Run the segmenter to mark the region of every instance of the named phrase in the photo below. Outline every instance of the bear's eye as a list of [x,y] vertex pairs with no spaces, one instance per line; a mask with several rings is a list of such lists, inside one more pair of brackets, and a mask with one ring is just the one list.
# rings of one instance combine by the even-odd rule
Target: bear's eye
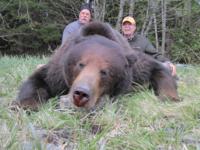
[[102,77],[104,77],[108,76],[108,70],[100,70],[100,73]]
[[80,64],[79,62],[78,67],[81,69],[85,67],[85,64],[81,63]]

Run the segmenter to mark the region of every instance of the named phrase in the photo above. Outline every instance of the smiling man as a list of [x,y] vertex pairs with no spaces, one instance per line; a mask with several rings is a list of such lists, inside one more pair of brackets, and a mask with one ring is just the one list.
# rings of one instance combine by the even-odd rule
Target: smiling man
[[164,57],[158,52],[157,51],[148,39],[145,37],[136,33],[136,22],[134,18],[130,16],[126,16],[122,21],[122,25],[121,27],[123,36],[127,39],[131,47],[135,50],[141,51],[148,55],[152,56],[154,58],[159,61],[163,63],[164,66],[168,68],[171,72],[172,76],[176,76],[176,69],[175,65],[170,62],[170,60]]
[[71,23],[66,26],[63,32],[62,39],[62,45],[68,37],[73,33],[79,31],[82,26],[90,22],[91,18],[91,9],[89,4],[85,4],[83,5],[82,6],[80,10],[79,15],[79,16],[78,20],[75,21]]

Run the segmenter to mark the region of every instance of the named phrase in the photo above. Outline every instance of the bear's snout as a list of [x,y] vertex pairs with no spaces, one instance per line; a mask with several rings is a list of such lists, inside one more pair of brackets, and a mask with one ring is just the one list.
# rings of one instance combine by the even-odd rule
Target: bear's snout
[[90,92],[88,88],[84,87],[78,87],[74,89],[73,94],[73,98],[74,104],[78,107],[82,107],[89,101],[90,97]]

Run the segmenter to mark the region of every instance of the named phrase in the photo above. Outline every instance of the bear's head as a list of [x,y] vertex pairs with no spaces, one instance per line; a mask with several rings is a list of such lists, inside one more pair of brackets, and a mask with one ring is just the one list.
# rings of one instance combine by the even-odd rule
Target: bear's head
[[94,107],[98,102],[99,98],[104,95],[114,96],[123,92],[127,90],[131,85],[132,73],[131,69],[131,65],[134,61],[134,55],[130,55],[126,56],[123,51],[123,47],[121,47],[118,43],[107,38],[102,36],[96,35],[85,37],[81,40],[72,46],[67,49],[67,53],[63,56],[64,60],[63,70],[66,83],[67,83],[70,88],[69,94],[71,99],[75,105],[79,107],[90,108]]

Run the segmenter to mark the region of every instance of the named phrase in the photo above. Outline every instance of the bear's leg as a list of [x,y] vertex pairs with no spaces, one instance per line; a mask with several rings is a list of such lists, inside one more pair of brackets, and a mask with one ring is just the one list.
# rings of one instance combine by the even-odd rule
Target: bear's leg
[[174,101],[178,101],[180,100],[177,92],[177,87],[175,79],[172,77],[168,70],[159,63],[158,63],[154,65],[155,67],[152,71],[150,79],[151,84],[154,90],[155,94],[156,95],[161,99],[163,100],[167,98],[168,98]]
[[50,97],[50,91],[47,84],[46,85],[45,79],[47,70],[46,66],[41,68],[40,68],[31,76],[23,83],[19,91],[18,96],[15,102],[18,105],[23,108],[37,109],[39,105],[47,101]]

